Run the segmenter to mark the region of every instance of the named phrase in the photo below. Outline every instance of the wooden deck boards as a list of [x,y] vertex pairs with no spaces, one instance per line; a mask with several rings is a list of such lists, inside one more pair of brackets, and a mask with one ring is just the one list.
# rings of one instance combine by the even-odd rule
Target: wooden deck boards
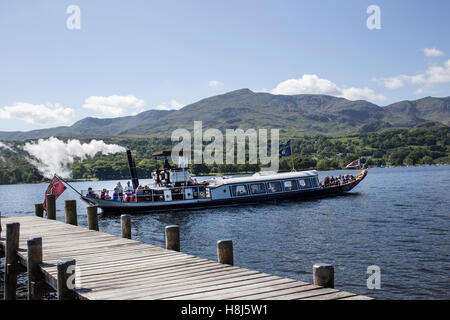
[[34,237],[42,237],[43,245],[43,262],[41,268],[49,284],[55,288],[57,275],[56,262],[62,258],[75,258],[80,287],[75,290],[81,299],[103,300],[110,299],[180,299],[184,300],[223,299],[279,299],[286,300],[290,299],[351,300],[359,299],[366,300],[371,298],[337,290],[319,287],[303,282],[228,265],[182,253],[177,252],[132,240],[122,238],[101,232],[93,231],[56,221],[30,216],[22,217],[2,217],[3,232],[0,244],[4,247],[6,226],[10,222],[20,222],[20,237],[18,254],[20,262],[26,265],[27,253],[27,239]]

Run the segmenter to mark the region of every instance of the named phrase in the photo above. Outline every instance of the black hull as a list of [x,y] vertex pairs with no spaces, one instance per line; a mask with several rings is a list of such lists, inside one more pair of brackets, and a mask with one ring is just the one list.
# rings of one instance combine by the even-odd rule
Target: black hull
[[182,210],[203,209],[217,207],[244,205],[259,204],[263,202],[298,201],[303,201],[315,199],[342,195],[351,190],[363,180],[366,174],[355,181],[341,186],[335,186],[324,188],[297,191],[266,195],[246,197],[232,198],[221,200],[214,200],[201,202],[176,204],[168,202],[167,204],[161,204],[157,206],[151,203],[137,207],[110,206],[98,205],[102,209],[104,214],[144,213],[163,212],[178,210]]

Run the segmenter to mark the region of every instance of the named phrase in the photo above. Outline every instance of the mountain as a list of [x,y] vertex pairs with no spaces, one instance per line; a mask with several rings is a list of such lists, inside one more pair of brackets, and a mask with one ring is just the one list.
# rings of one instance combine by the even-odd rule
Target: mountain
[[220,130],[242,128],[279,128],[281,134],[310,135],[314,134],[341,135],[376,131],[396,127],[412,127],[429,122],[436,122],[450,127],[450,97],[440,98],[428,97],[413,101],[402,101],[383,107],[363,100],[353,101],[332,96],[307,94],[299,95],[275,95],[268,93],[255,93],[248,89],[242,89],[200,100],[175,111],[148,110],[137,115],[109,119],[85,118],[68,127],[61,127],[23,132],[0,132],[0,140],[15,140],[32,139],[53,136],[100,136],[125,135],[170,135],[173,130],[180,128],[192,130],[194,121],[202,121],[204,130],[208,128],[216,128]]
[[0,140],[20,140],[44,138],[52,136],[68,137],[69,136],[109,136],[118,135],[125,131],[133,132],[136,126],[140,126],[168,115],[175,110],[147,110],[135,116],[128,116],[124,117],[100,119],[101,118],[88,117],[78,121],[71,126],[62,126],[53,128],[36,130],[25,132],[18,131],[14,132],[0,132]]

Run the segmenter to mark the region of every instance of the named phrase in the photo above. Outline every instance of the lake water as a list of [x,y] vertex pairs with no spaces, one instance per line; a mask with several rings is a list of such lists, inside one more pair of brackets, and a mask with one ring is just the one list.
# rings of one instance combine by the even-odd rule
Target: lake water
[[[132,216],[132,237],[143,242],[164,247],[164,226],[175,224],[180,225],[181,239],[181,251],[201,257],[216,260],[216,241],[223,239],[233,239],[235,265],[284,277],[312,282],[312,265],[317,262],[332,263],[335,268],[335,288],[381,299],[450,299],[450,166],[429,166],[422,167],[370,169],[367,178],[348,195],[310,201],[255,205],[225,208]],[[2,216],[34,215],[34,203],[42,202],[47,184],[0,186],[1,201],[0,208]],[[99,227],[102,231],[120,236],[120,217],[99,216]],[[381,268],[381,289],[367,289],[367,266],[376,265]],[[64,199],[80,199],[69,187],[57,201],[57,220],[64,220]],[[96,189],[106,187],[112,189],[116,181],[104,182],[79,182],[71,184],[78,189],[86,189],[89,185]],[[86,227],[86,204],[78,200],[79,226]],[[320,179],[327,175],[338,175],[346,171],[320,171]],[[22,298],[27,289],[22,280],[19,289]]]

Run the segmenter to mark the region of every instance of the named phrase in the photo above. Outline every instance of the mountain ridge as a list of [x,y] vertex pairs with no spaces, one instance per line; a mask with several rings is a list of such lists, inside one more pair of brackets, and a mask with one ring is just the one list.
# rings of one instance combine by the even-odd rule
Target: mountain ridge
[[299,135],[306,134],[345,135],[366,132],[371,132],[398,127],[410,128],[428,122],[437,122],[450,127],[450,97],[426,97],[416,100],[403,100],[383,107],[364,100],[351,101],[344,98],[325,95],[310,94],[292,95],[275,95],[264,92],[254,92],[248,89],[240,89],[233,91],[202,99],[179,110],[148,110],[136,115],[108,119],[89,117],[79,120],[71,126],[66,126],[28,131],[0,132],[0,140],[24,140],[57,136],[61,137],[80,136],[152,135],[162,135],[169,136],[173,130],[180,128],[192,130],[194,121],[203,121],[203,128],[216,128],[220,130],[242,128],[240,129],[259,128],[279,128],[281,134],[292,134]]

